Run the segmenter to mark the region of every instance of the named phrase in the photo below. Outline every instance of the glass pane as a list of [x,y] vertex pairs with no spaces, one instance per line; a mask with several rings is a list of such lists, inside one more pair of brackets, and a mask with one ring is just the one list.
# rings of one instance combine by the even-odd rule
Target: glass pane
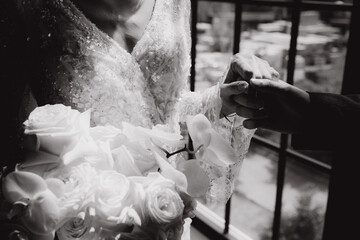
[[[301,15],[297,52],[296,70],[294,80],[294,85],[308,91],[335,93],[341,92],[345,61],[350,18],[351,16],[350,12],[318,11],[304,11]],[[311,151],[298,151],[304,154],[327,164],[331,164],[331,153],[327,152]]]
[[254,240],[261,240],[263,232],[267,232],[272,226],[274,208],[275,204],[276,186],[277,164],[278,155],[277,153],[255,143],[252,143],[246,158],[243,163],[237,182],[236,180],[235,189],[231,201],[231,214],[230,223],[232,224],[248,235]]
[[205,197],[203,198],[196,198],[197,201],[203,204],[209,209],[213,211],[215,213],[222,218],[225,218],[225,209],[226,205],[224,204],[217,203],[213,202],[207,202],[206,198]]
[[285,181],[282,204],[282,215],[280,231],[281,239],[322,240],[322,232],[326,210],[329,178],[328,174],[319,171],[310,166],[293,159],[289,158],[287,162],[285,177]]
[[223,75],[232,55],[233,43],[234,21],[234,11],[235,7],[233,3],[225,3],[215,2],[199,1],[198,6],[197,38],[196,55],[196,75],[195,90],[200,91],[219,82],[219,80]]
[[[285,80],[286,72],[283,67],[286,66],[288,50],[290,43],[290,39],[291,17],[288,9],[279,7],[244,5],[243,6],[240,47],[240,54],[247,56],[255,55],[265,60],[280,73],[280,78]],[[256,134],[267,139],[268,140],[273,141],[279,144],[280,138],[280,134],[272,131],[258,129]]]
[[[242,24],[241,28],[240,53],[243,55],[256,55],[263,59],[267,60],[271,66],[272,66],[282,74],[281,70],[283,68],[290,42],[290,32],[291,24],[289,11],[285,8],[263,6],[243,5]],[[283,74],[280,78],[284,79]]]
[[297,51],[296,67],[297,71],[294,78],[294,84],[299,87],[309,91],[337,93],[341,92],[342,81],[345,61],[347,40],[351,13],[349,12],[310,11],[304,11],[301,15]]

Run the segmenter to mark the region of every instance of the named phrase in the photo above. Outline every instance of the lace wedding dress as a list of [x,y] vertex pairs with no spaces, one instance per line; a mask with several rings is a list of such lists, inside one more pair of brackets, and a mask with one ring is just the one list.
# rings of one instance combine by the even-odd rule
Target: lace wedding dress
[[142,36],[130,54],[110,37],[98,28],[69,0],[20,0],[17,5],[28,26],[29,31],[27,39],[34,66],[38,69],[30,84],[38,105],[61,103],[82,111],[91,109],[92,125],[112,124],[118,128],[123,120],[144,127],[149,127],[159,124],[166,124],[174,131],[180,131],[180,127],[188,115],[203,113],[210,119],[214,126],[232,145],[237,151],[239,158],[238,163],[220,168],[207,163],[202,165],[211,179],[211,186],[208,192],[208,197],[226,200],[231,195],[235,178],[239,172],[241,163],[247,151],[253,132],[242,127],[242,118],[219,119],[221,104],[218,85],[212,87],[203,92],[190,92],[188,85],[190,62],[190,0],[156,0],[151,19]]

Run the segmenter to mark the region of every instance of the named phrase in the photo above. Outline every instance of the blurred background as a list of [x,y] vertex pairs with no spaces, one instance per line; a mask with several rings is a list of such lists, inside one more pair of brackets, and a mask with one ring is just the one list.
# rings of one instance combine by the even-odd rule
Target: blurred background
[[[192,20],[193,50],[192,89],[198,92],[217,83],[224,73],[232,55],[237,52],[246,55],[255,55],[268,61],[280,74],[282,79],[306,90],[341,94],[342,88],[352,6],[352,0],[344,1],[300,1],[296,0],[270,1],[198,1],[192,0],[193,14]],[[263,240],[274,239],[321,240],[327,201],[327,191],[332,158],[330,152],[310,151],[295,151],[291,149],[289,136],[258,129],[251,143],[249,152],[243,163],[240,175],[236,182],[234,193],[227,205],[209,203],[202,199],[198,200],[219,218],[220,230],[216,230],[210,217],[203,213],[194,224],[201,229],[208,225],[224,236],[231,238],[231,228],[244,234],[243,239]]]

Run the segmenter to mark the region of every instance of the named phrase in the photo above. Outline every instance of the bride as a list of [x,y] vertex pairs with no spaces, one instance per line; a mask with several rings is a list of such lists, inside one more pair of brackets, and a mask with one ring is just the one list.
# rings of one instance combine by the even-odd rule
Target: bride
[[[151,127],[157,124],[164,124],[173,132],[184,132],[183,124],[187,116],[202,113],[212,122],[214,126],[232,145],[239,155],[239,162],[222,168],[204,164],[204,168],[211,181],[207,196],[228,199],[232,192],[233,181],[239,170],[239,166],[247,151],[253,131],[242,128],[242,118],[234,115],[237,105],[235,95],[246,94],[248,85],[244,80],[249,80],[252,76],[260,78],[274,78],[278,73],[265,62],[256,58],[249,60],[237,55],[231,59],[228,70],[218,84],[201,92],[190,92],[188,85],[190,63],[190,0],[17,0],[6,0],[1,3],[2,18],[1,47],[7,60],[1,73],[1,77],[6,87],[6,102],[10,102],[7,116],[9,125],[6,130],[10,131],[9,150],[15,149],[11,156],[19,158],[18,149],[14,147],[21,135],[13,132],[21,132],[21,124],[32,108],[28,97],[32,95],[38,105],[62,103],[80,111],[91,109],[92,125],[112,124],[118,128],[123,120],[142,127]],[[19,109],[27,109],[19,114]],[[248,69],[245,73],[240,69]]]

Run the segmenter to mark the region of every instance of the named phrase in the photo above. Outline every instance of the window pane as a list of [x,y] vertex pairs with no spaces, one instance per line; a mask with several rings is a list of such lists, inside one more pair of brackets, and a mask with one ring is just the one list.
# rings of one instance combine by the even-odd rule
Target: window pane
[[[243,55],[256,55],[263,59],[267,60],[269,64],[279,71],[283,68],[290,42],[290,28],[291,26],[289,10],[285,8],[263,6],[243,5],[242,24],[241,28],[240,53]],[[281,76],[282,80],[285,77]]]
[[215,2],[199,1],[198,10],[197,35],[196,58],[196,75],[195,90],[200,91],[219,82],[219,80],[223,75],[232,55],[233,43],[234,21],[234,11],[235,7],[233,3],[225,3]]
[[212,202],[207,202],[205,198],[196,198],[197,201],[203,204],[209,209],[215,213],[222,218],[225,218],[225,209],[226,205],[225,204],[221,204]]
[[[294,79],[294,85],[308,91],[335,93],[341,93],[342,82],[343,78],[346,53],[346,48],[348,36],[350,18],[351,16],[350,12],[318,11],[303,11],[301,17],[297,50],[296,73]],[[331,164],[331,152],[298,151],[304,154],[327,164]]]
[[294,159],[288,158],[287,163],[285,177],[285,181],[282,204],[282,215],[280,231],[282,239],[321,240],[327,202],[329,175],[324,173]]
[[251,143],[251,146],[241,168],[239,177],[235,185],[235,189],[231,201],[231,214],[230,223],[232,224],[248,235],[254,240],[261,240],[263,232],[267,232],[272,226],[273,216],[275,203],[276,187],[277,164],[278,154],[270,149],[261,146],[255,143]]
[[[240,47],[240,54],[247,56],[255,55],[265,60],[280,73],[280,78],[285,80],[286,74],[286,70],[285,72],[288,50],[290,43],[290,29],[291,27],[290,14],[287,8],[263,6],[247,5],[243,5]],[[279,144],[280,138],[280,134],[276,132],[259,129],[256,134],[267,139],[268,140],[273,141]]]
[[342,81],[345,61],[349,24],[351,13],[349,12],[310,11],[304,11],[301,15],[298,40],[296,65],[297,73],[294,78],[294,85],[309,91],[337,93],[341,92]]

